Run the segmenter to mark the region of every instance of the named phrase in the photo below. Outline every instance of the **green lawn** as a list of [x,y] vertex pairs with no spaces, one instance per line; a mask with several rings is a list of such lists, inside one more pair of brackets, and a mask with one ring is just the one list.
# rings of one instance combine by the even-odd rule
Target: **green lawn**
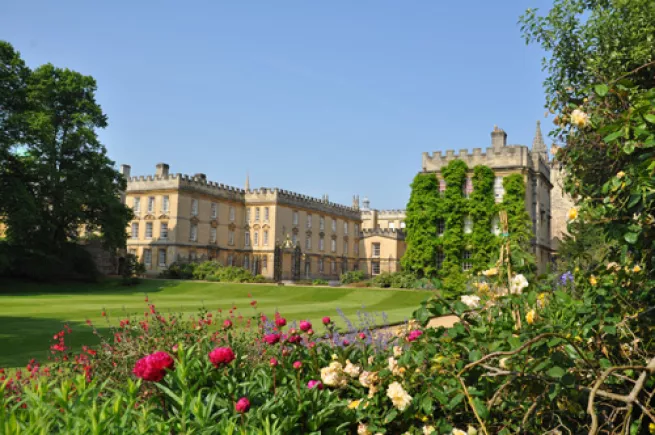
[[[357,311],[377,313],[378,322],[382,323],[382,312],[386,313],[389,323],[405,320],[429,294],[421,291],[358,288],[282,287],[271,285],[228,284],[182,281],[146,280],[134,287],[123,287],[115,279],[96,284],[42,284],[0,281],[0,367],[22,367],[31,357],[46,361],[53,334],[59,331],[66,322],[73,330],[66,342],[75,347],[96,342],[85,321],[90,318],[102,333],[107,333],[109,324],[114,325],[127,314],[141,313],[147,310],[144,294],[161,312],[194,313],[202,307],[214,311],[222,307],[226,312],[234,303],[246,317],[253,315],[248,292],[258,303],[258,310],[271,317],[277,308],[288,320],[309,319],[318,325],[325,314],[338,321],[337,309],[341,309],[354,323],[358,324]],[[103,308],[108,315],[105,319],[101,315]]]

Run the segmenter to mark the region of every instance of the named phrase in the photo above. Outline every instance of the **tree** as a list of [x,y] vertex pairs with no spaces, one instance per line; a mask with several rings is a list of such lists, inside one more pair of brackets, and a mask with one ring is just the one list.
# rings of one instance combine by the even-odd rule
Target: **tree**
[[415,177],[411,186],[411,192],[406,213],[406,235],[407,249],[401,260],[404,269],[415,273],[420,277],[433,277],[436,272],[436,254],[437,246],[436,233],[437,205],[439,193],[439,188],[435,174],[427,173],[419,173]]

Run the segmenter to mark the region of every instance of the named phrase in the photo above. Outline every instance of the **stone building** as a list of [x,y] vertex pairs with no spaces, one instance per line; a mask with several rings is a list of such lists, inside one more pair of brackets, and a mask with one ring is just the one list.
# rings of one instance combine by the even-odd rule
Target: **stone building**
[[173,262],[216,260],[223,264],[239,266],[271,279],[338,279],[340,273],[359,268],[361,221],[357,201],[350,207],[330,202],[327,196],[318,199],[276,188],[250,189],[248,180],[244,189],[207,181],[205,174],[186,175],[169,173],[169,165],[160,162],[154,175],[131,177],[129,166],[123,165],[120,169],[128,181],[124,199],[126,204],[132,208],[135,216],[128,226],[127,251],[138,256],[145,265],[148,274],[155,275],[166,269]]

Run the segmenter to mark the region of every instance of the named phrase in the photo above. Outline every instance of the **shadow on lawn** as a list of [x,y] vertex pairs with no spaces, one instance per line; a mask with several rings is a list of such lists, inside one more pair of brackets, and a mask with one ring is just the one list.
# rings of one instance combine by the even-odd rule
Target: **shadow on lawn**
[[107,294],[132,294],[155,293],[160,292],[169,287],[174,287],[183,282],[174,280],[144,279],[137,284],[132,286],[123,286],[119,278],[109,277],[97,282],[67,282],[47,283],[21,280],[7,279],[0,279],[0,296],[16,296],[60,294],[86,294],[90,295]]
[[[82,322],[66,322],[58,319],[27,317],[12,317],[0,316],[0,367],[10,368],[23,367],[33,358],[43,364],[47,364],[50,353],[49,347],[55,343],[52,336],[57,333],[68,323],[73,333],[65,335],[66,344],[74,352],[79,351],[83,345],[96,345],[99,341],[98,337],[93,334],[93,328]],[[105,324],[96,326],[98,333],[105,337],[111,337],[110,328]]]

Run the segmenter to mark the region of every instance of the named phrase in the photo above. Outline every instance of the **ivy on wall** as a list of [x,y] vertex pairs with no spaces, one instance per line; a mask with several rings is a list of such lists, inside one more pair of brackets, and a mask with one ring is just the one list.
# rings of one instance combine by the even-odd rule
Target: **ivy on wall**
[[[513,270],[523,270],[535,263],[530,248],[532,229],[530,218],[525,207],[525,185],[522,174],[513,174],[503,179],[505,194],[502,203],[496,205],[494,194],[494,172],[488,166],[478,165],[471,172],[464,161],[454,160],[442,169],[441,176],[446,183],[445,193],[439,193],[439,181],[435,173],[420,173],[414,179],[406,216],[406,234],[407,250],[402,260],[402,267],[422,277],[439,277],[445,290],[461,291],[469,275],[488,268],[498,257],[501,238],[492,232],[492,224],[501,209],[508,211],[508,224],[512,249],[517,259]],[[468,199],[463,192],[468,175],[472,177],[473,190]],[[464,251],[469,251],[472,256],[467,261],[472,264],[469,272],[463,272]],[[472,232],[465,234],[464,221],[468,215],[472,221]],[[439,220],[445,222],[445,230],[441,236],[437,232]],[[437,268],[437,253],[444,255],[441,267]]]

